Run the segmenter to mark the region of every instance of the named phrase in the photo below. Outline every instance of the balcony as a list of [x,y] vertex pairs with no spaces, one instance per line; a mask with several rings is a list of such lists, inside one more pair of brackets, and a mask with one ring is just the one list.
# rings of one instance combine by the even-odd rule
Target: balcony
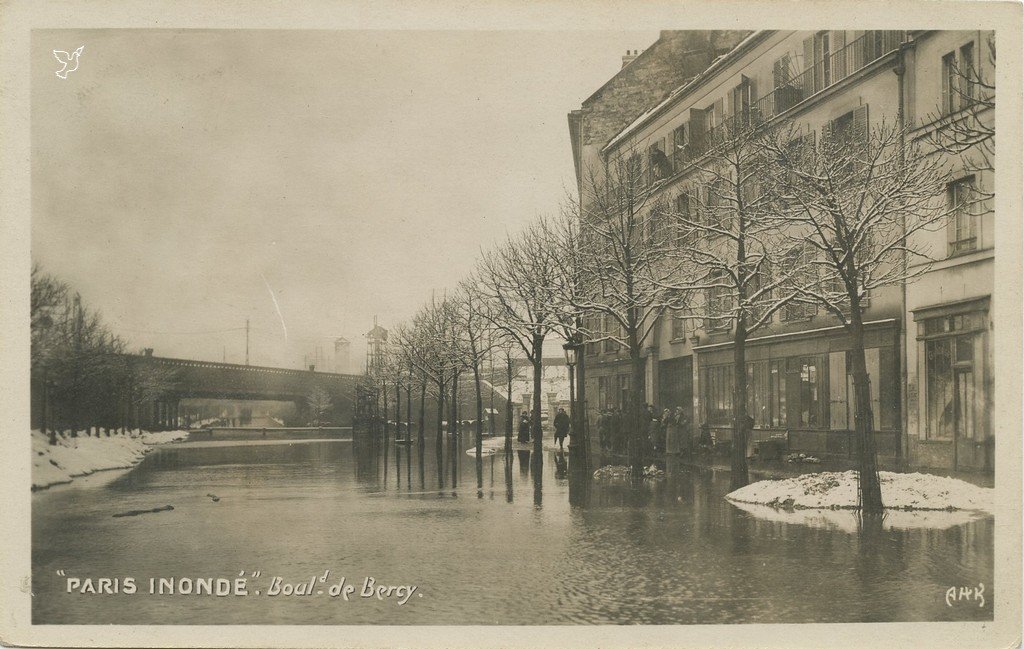
[[773,118],[818,93],[842,81],[875,61],[896,50],[905,39],[906,31],[869,31],[843,48],[830,52],[806,68],[792,75],[786,70],[782,79],[776,78],[776,87],[768,93],[753,101],[743,110],[725,119],[723,123],[708,131],[702,139],[688,143],[688,157],[691,161],[704,154],[712,143],[723,140],[734,129],[758,125]]

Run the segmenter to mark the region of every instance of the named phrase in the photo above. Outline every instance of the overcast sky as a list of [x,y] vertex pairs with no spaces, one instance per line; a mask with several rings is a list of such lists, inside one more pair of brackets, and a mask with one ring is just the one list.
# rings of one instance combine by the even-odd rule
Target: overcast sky
[[[70,282],[132,348],[154,347],[158,355],[243,362],[246,318],[251,319],[251,363],[295,367],[319,344],[327,351],[336,335],[352,340],[356,359],[362,361],[362,334],[370,329],[375,314],[387,328],[412,314],[434,289],[444,290],[469,271],[478,252],[539,213],[555,211],[574,178],[566,115],[619,69],[625,50],[645,48],[657,38],[657,32],[535,32],[62,30],[33,32],[32,133],[33,256],[44,268]],[[84,44],[79,69],[60,80],[52,49],[71,51]]]

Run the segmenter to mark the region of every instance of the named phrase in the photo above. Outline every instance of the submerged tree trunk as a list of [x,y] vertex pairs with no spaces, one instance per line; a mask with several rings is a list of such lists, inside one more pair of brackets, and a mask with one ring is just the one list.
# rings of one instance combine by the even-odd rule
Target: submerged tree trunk
[[507,361],[507,384],[505,426],[505,448],[507,461],[511,462],[512,458],[512,439],[514,423],[513,416],[512,391],[512,384],[514,372],[513,360],[510,357]]
[[418,422],[417,437],[419,468],[419,473],[421,488],[425,488],[425,470],[424,466],[425,452],[425,404],[427,388],[427,381],[424,375],[421,384],[420,401]]
[[475,387],[476,407],[476,428],[475,433],[477,484],[478,489],[482,489],[483,483],[482,449],[483,427],[483,403],[481,387],[481,381],[478,362],[474,361],[473,370]]
[[736,328],[734,337],[733,372],[733,446],[732,450],[730,484],[731,490],[735,490],[747,485],[749,481],[746,453],[749,435],[751,430],[748,420],[747,405],[747,395],[748,391],[745,355],[745,346],[747,334],[745,318],[741,315],[736,321]]
[[859,299],[855,294],[851,302],[851,326],[852,348],[850,352],[851,372],[854,384],[855,414],[855,434],[858,452],[859,494],[863,514],[879,515],[883,513],[883,508],[877,464],[877,458],[873,430],[873,416],[870,397],[870,380],[866,366],[864,343],[864,331],[860,309]]
[[458,445],[457,441],[458,429],[457,419],[458,415],[458,371],[452,376],[450,401],[449,408],[450,415],[449,422],[449,448],[451,483],[451,487],[456,489],[458,480]]
[[533,449],[538,459],[542,452],[542,424],[541,420],[542,404],[541,396],[543,364],[542,355],[544,338],[540,335],[534,334],[532,344],[533,381],[532,418]]
[[388,467],[389,453],[389,438],[390,434],[388,414],[388,392],[386,382],[382,382],[383,412],[383,424],[382,433],[383,449],[384,479],[386,485]]
[[410,367],[409,379],[406,384],[406,434],[405,438],[406,456],[406,462],[407,484],[411,486],[411,452],[412,448],[411,443],[412,404],[412,399],[411,395],[412,389],[412,372]]
[[633,470],[633,478],[639,478],[643,469],[643,464],[646,434],[649,423],[646,411],[645,378],[645,361],[641,354],[638,343],[634,343],[635,336],[631,335],[630,364],[631,371],[630,402],[626,404],[627,440],[627,451],[629,463]]
[[443,487],[445,483],[444,468],[443,438],[444,434],[445,402],[445,391],[446,385],[443,379],[443,375],[439,375],[437,382],[438,389],[437,406],[436,453],[436,469],[438,480],[438,486]]

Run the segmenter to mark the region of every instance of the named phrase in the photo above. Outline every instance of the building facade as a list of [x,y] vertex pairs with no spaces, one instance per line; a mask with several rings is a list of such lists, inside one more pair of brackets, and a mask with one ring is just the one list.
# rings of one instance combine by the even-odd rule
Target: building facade
[[[750,34],[692,78],[674,87],[662,87],[663,100],[633,107],[634,120],[603,142],[581,146],[570,114],[570,131],[579,179],[611,160],[638,155],[649,179],[650,204],[684,206],[705,196],[697,174],[704,139],[731,120],[792,121],[810,139],[842,130],[866,135],[875,124],[903,122],[913,127],[910,138],[929,142],[967,111],[977,115],[979,129],[992,128],[992,115],[962,95],[983,92],[995,61],[988,34],[974,31],[828,31],[762,31]],[[946,228],[916,232],[914,244],[929,250],[933,261],[910,270],[920,272],[915,281],[872,289],[864,315],[874,430],[881,465],[992,470],[992,362],[990,344],[994,246],[991,201],[977,200],[958,210]],[[834,458],[853,457],[853,388],[848,359],[852,339],[834,315],[809,304],[787,305],[747,340],[748,412],[754,420],[754,440],[785,436],[791,449]],[[665,312],[645,344],[645,395],[658,408],[684,406],[695,423],[708,425],[719,440],[731,436],[733,358],[731,325]],[[605,340],[585,345],[587,408],[591,421],[598,410],[623,406],[630,382],[628,361],[615,341]],[[947,194],[935,200],[963,206],[963,194],[985,198],[993,185],[990,158],[931,146],[928,154],[950,156]],[[968,86],[961,73],[976,69],[981,82]],[[612,322],[597,322],[593,329],[607,331]]]

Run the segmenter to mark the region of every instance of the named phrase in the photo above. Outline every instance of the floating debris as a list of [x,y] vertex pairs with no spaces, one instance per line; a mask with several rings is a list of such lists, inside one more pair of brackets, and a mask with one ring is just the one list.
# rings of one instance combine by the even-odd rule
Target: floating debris
[[598,481],[603,481],[624,480],[630,478],[632,474],[631,467],[619,465],[607,465],[596,470],[593,475],[594,479]]
[[156,513],[166,511],[170,511],[174,509],[174,507],[170,505],[164,505],[166,506],[145,510],[133,510],[126,512],[111,515],[114,517],[121,517],[136,516],[148,513]]

